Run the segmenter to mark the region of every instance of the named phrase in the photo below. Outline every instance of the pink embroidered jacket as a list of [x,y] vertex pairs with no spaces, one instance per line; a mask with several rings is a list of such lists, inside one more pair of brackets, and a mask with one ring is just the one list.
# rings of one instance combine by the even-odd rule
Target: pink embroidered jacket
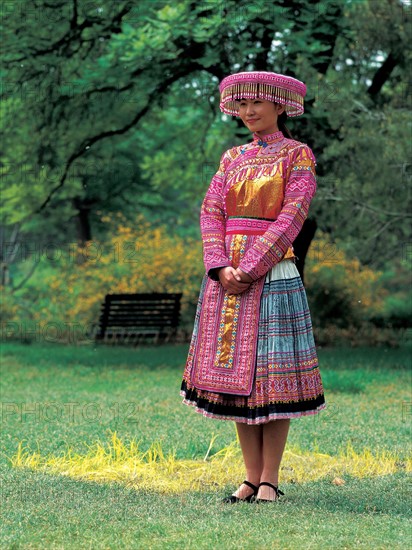
[[[219,168],[212,180],[201,207],[200,222],[203,244],[203,254],[206,271],[203,277],[197,312],[198,326],[193,335],[185,371],[188,386],[207,391],[238,395],[249,395],[252,389],[259,327],[260,302],[266,273],[283,258],[294,257],[292,244],[299,232],[308,213],[309,205],[316,191],[315,158],[311,150],[306,144],[285,138],[281,132],[276,132],[261,139],[255,133],[253,141],[245,145],[231,148],[222,155]],[[223,288],[216,274],[217,268],[230,265],[249,274],[253,280],[244,293],[230,294]]]
[[201,207],[200,222],[203,244],[203,256],[206,272],[212,280],[218,281],[217,268],[228,266],[238,267],[255,280],[262,277],[283,258],[294,257],[292,244],[300,231],[308,213],[310,203],[316,191],[316,160],[312,151],[306,144],[286,138],[279,131],[264,137],[264,142],[255,132],[252,142],[226,150],[221,158],[219,167],[210,184]]

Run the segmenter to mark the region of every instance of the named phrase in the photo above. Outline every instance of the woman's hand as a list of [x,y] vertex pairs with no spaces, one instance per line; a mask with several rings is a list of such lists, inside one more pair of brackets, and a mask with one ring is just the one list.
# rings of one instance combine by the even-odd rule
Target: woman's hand
[[230,294],[238,294],[246,290],[249,286],[252,279],[246,274],[242,271],[229,266],[220,269],[218,273],[219,279],[222,285],[226,291]]
[[[241,281],[250,283],[254,281],[253,280],[252,277],[251,277],[240,269],[239,267],[238,269],[237,267],[236,272],[240,278]],[[239,281],[239,278],[238,279]]]

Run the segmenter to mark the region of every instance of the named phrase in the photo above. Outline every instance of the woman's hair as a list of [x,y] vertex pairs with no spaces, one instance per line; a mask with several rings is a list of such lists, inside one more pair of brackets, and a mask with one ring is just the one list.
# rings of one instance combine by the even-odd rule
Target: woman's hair
[[283,134],[285,138],[294,139],[292,135],[286,126],[287,115],[285,111],[279,115],[277,120],[279,129]]

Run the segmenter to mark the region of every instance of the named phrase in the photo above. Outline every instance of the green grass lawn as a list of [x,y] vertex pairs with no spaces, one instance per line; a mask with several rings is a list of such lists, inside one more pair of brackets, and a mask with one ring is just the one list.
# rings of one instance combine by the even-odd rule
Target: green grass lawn
[[[103,480],[98,483],[71,477],[68,471],[57,474],[34,469],[12,467],[10,459],[15,456],[21,441],[28,454],[38,452],[41,456],[62,457],[69,447],[83,457],[96,441],[107,443],[113,431],[126,444],[135,439],[143,452],[157,442],[165,454],[171,453],[178,462],[193,460],[203,465],[206,453],[211,458],[235,440],[235,423],[207,419],[181,403],[179,390],[187,349],[186,345],[141,349],[95,346],[23,345],[8,343],[2,346],[1,400],[2,404],[2,450],[0,460],[2,484],[2,548],[169,548],[208,549],[213,547],[257,549],[278,548],[406,548],[412,545],[410,517],[411,501],[409,468],[412,415],[410,349],[319,349],[319,358],[328,409],[315,416],[292,420],[285,455],[289,451],[336,456],[350,444],[356,454],[369,449],[376,457],[386,451],[396,454],[396,468],[391,473],[364,475],[346,469],[342,475],[343,486],[332,483],[337,471],[323,471],[315,478],[316,461],[307,461],[308,475],[293,483],[287,468],[281,469],[279,485],[286,495],[277,503],[259,506],[244,503],[233,506],[221,505],[221,498],[235,488],[236,482],[198,483],[193,489],[170,492],[139,485]],[[236,478],[240,483],[245,477],[240,466]]]

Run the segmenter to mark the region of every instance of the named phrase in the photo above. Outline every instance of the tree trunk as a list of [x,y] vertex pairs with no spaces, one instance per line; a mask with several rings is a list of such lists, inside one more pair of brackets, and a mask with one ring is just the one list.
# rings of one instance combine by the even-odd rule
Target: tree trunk
[[87,253],[83,252],[87,242],[92,240],[90,221],[89,217],[92,204],[90,201],[84,200],[79,197],[73,197],[73,204],[77,211],[75,218],[77,240],[77,244],[75,262],[79,265],[84,263],[87,258]]
[[76,196],[73,200],[73,204],[77,211],[76,220],[76,226],[77,238],[78,242],[82,245],[91,240],[91,229],[89,217],[91,206],[90,202],[83,200]]

